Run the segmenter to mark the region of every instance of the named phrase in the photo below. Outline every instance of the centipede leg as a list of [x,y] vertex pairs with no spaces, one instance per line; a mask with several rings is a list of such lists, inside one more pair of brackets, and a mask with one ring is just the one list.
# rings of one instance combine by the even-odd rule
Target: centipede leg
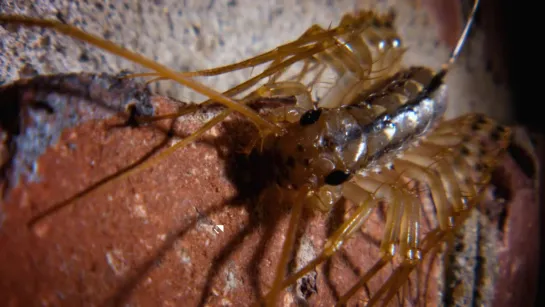
[[[367,177],[356,177],[357,184],[370,193],[379,199],[383,199],[387,201],[389,205],[386,221],[386,227],[380,249],[381,251],[381,259],[377,261],[373,267],[364,274],[355,285],[340,298],[338,305],[343,305],[364,285],[374,276],[393,258],[396,253],[397,242],[400,241],[399,248],[399,252],[405,259],[401,267],[396,270],[390,278],[377,292],[371,299],[369,305],[374,304],[389,288],[394,283],[399,279],[404,279],[420,259],[420,252],[418,248],[418,240],[420,213],[419,203],[417,197],[398,185],[386,184],[376,179],[372,175]],[[397,293],[397,291],[389,291],[387,295],[388,299]],[[398,282],[393,286],[398,289],[403,284]]]
[[74,26],[51,20],[45,20],[21,16],[13,15],[11,16],[0,16],[0,23],[6,23],[17,24],[27,26],[35,26],[53,29],[68,36],[83,41],[138,64],[149,69],[156,71],[159,77],[166,77],[192,89],[203,95],[207,96],[233,110],[245,115],[261,129],[266,131],[279,132],[280,128],[264,119],[251,109],[245,105],[238,102],[186,76],[141,55],[130,51],[102,38],[87,33]]
[[294,96],[297,102],[297,106],[303,108],[307,110],[313,108],[313,102],[307,87],[303,84],[299,82],[291,81],[285,81],[269,84],[264,85],[256,91],[254,95],[261,97],[285,97]]
[[451,206],[448,201],[444,188],[441,181],[437,175],[427,169],[412,162],[412,160],[418,158],[412,157],[408,157],[405,154],[404,158],[394,161],[394,166],[396,171],[403,172],[409,177],[425,183],[429,186],[432,194],[432,197],[436,207],[439,224],[442,229],[446,229],[450,226]]
[[[421,242],[422,244],[413,250],[421,251],[421,257],[412,258],[408,256],[403,262],[368,302],[368,306],[374,305],[384,296],[383,303],[387,304],[399,290],[422,257],[444,240],[456,229],[461,225],[479,198],[473,198],[469,206],[463,204],[461,200],[463,194],[469,192],[456,183],[461,179],[468,179],[472,170],[471,165],[478,161],[488,161],[496,159],[498,152],[494,150],[482,150],[476,147],[461,155],[454,151],[460,148],[462,137],[448,138],[456,135],[456,133],[447,132],[434,137],[435,143],[454,145],[454,149],[434,144],[423,144],[416,149],[410,150],[401,158],[394,161],[395,172],[402,172],[404,176],[410,177],[424,182],[430,186],[432,191],[432,195],[437,206],[437,199],[446,206],[442,209],[438,208],[449,222],[447,227],[442,226],[428,233]],[[507,139],[505,135],[501,136],[493,135],[504,131],[482,119],[477,119],[482,125],[476,129],[474,123],[470,125],[470,130],[478,131],[480,136],[488,137],[495,142],[499,139]],[[383,257],[340,301],[345,302],[383,266],[386,261]],[[404,211],[404,219],[401,226],[401,243],[400,250],[411,250],[411,248],[403,248],[404,241],[410,231],[407,227],[406,219],[409,213]],[[390,234],[391,228],[386,227],[384,244]],[[394,199],[385,194],[389,203],[396,204]],[[479,183],[469,179],[468,184],[475,186]],[[488,157],[480,157],[481,152],[489,152]],[[371,179],[367,178],[366,186],[373,188],[369,184]],[[411,196],[406,196],[405,207],[408,202]],[[476,196],[477,191],[471,195],[465,195],[471,197]],[[442,175],[437,177],[434,172],[438,172]],[[389,209],[389,214],[396,215]],[[397,226],[388,221],[387,224]],[[489,134],[485,131],[495,131]],[[500,148],[505,146],[500,142]],[[363,178],[358,182],[363,183]],[[462,174],[462,178],[456,176]],[[398,199],[397,204],[401,204]]]
[[[352,24],[342,24],[333,29],[325,30],[317,25],[310,26],[298,39],[280,46],[272,50],[251,58],[235,63],[215,68],[189,72],[180,72],[179,74],[186,77],[207,76],[213,76],[235,71],[256,66],[270,62],[273,62],[272,66],[277,66],[274,64],[280,64],[285,59],[294,56],[312,49],[314,49],[313,53],[307,56],[312,56],[330,47],[334,36],[354,31]],[[159,77],[161,74],[153,73],[140,73],[132,74],[126,77],[132,78],[137,77]],[[367,15],[364,19],[373,17]],[[328,44],[324,44],[323,41],[328,41]],[[322,48],[314,48],[320,45]],[[359,23],[364,23],[360,19]],[[355,31],[357,34],[361,31]]]
[[[327,241],[321,254],[305,266],[282,282],[278,287],[278,291],[287,287],[293,284],[299,279],[316,268],[319,265],[328,259],[340,249],[342,245],[365,221],[369,216],[372,211],[378,204],[376,200],[372,198],[370,194],[356,185],[354,184],[348,183],[343,186],[344,193],[351,201],[358,205],[358,207],[348,220],[343,223],[333,234]],[[271,298],[278,294],[271,291],[261,299],[264,301],[270,301]],[[253,306],[259,306],[258,303]]]
[[[420,262],[423,256],[419,242],[419,230],[420,210],[418,198],[402,189],[399,188],[400,198],[387,198],[388,203],[390,204],[389,213],[399,207],[403,208],[399,239],[400,243],[399,250],[404,259],[401,265],[392,274],[389,278],[371,298],[366,306],[374,306],[384,295],[383,302],[384,305],[388,303],[404,284],[413,270]],[[446,214],[448,207],[447,195],[444,190],[441,181],[431,172],[420,166],[404,161],[397,160],[394,163],[396,172],[403,172],[404,175],[424,182],[433,187],[432,190],[432,197],[442,203],[445,208],[438,208],[437,211],[442,211],[444,215],[444,222],[450,218],[450,214]],[[394,247],[397,237],[395,236],[388,237],[390,229],[397,226],[397,220],[391,220],[387,219],[387,228],[383,242],[383,244],[389,244]],[[362,279],[343,297],[345,302],[368,280]],[[383,245],[383,253],[387,251],[387,245]],[[370,278],[367,273],[364,278]],[[451,227],[447,225],[447,230]]]
[[273,284],[270,291],[270,297],[265,304],[268,306],[276,306],[276,300],[278,297],[280,292],[283,288],[282,285],[282,281],[284,278],[286,269],[295,240],[297,227],[301,218],[303,207],[303,200],[307,193],[300,193],[300,197],[297,197],[293,205],[293,206],[285,240],[283,245]]
[[[469,206],[453,205],[453,212],[450,217],[450,227],[445,229],[441,227],[427,234],[423,240],[421,245],[422,257],[460,227],[469,215],[471,211],[479,201],[483,194],[479,193],[476,197],[472,199]],[[468,160],[471,155],[476,156],[476,159],[482,161],[492,161],[497,159],[500,150],[505,147],[509,132],[481,118],[477,120],[484,124],[476,129],[474,124],[471,125],[473,132],[478,130],[480,135],[491,139],[493,146],[497,146],[496,150],[474,150],[461,156],[461,160]],[[446,195],[449,200],[455,197],[460,197],[461,193],[453,177],[456,171],[461,169],[466,168],[464,171],[468,173],[467,164],[456,163],[449,167],[444,156],[434,163],[433,168],[441,173]],[[388,289],[384,302],[385,305],[395,294],[402,285],[403,281],[407,279],[411,271],[414,267],[415,262],[410,260],[404,262],[381,288],[383,291],[371,299],[368,306],[371,306],[378,301],[381,294]],[[417,164],[412,175],[418,175],[418,167],[422,175],[430,161],[428,161],[424,158],[417,159],[413,156],[411,160]],[[488,180],[484,170],[481,175],[486,182]],[[483,152],[490,152],[486,157],[479,156]],[[476,186],[479,182],[471,182]],[[485,131],[495,131],[490,134]],[[503,135],[493,135],[494,133]]]

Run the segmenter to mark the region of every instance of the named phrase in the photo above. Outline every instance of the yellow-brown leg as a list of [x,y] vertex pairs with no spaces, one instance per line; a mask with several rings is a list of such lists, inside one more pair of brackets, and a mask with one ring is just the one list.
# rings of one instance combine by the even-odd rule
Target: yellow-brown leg
[[[54,205],[46,211],[38,215],[29,222],[29,226],[33,226],[47,216],[65,207],[74,202],[91,194],[100,191],[117,182],[152,166],[164,159],[179,149],[195,141],[207,131],[225,119],[232,111],[227,109],[207,122],[194,133],[159,154],[124,172],[116,174],[91,186],[91,187],[60,203]],[[144,117],[136,119],[140,123],[147,123],[162,120],[176,118],[183,115],[192,113],[199,109],[200,105],[188,105],[178,112],[150,117]],[[278,117],[270,117],[274,122],[289,121],[293,121],[300,116],[299,109],[288,107],[279,109],[272,114]],[[301,87],[293,86],[292,87],[280,85],[271,93],[266,93],[261,97],[270,97],[274,95],[286,95],[291,96],[304,95]],[[234,88],[225,92],[224,95],[229,95],[238,89]],[[262,94],[258,90],[257,95]],[[253,149],[253,144],[249,150]]]
[[434,172],[430,171],[426,168],[422,167],[412,161],[421,162],[422,157],[415,156],[411,157],[408,155],[404,155],[403,159],[399,159],[394,162],[394,166],[396,170],[402,172],[409,177],[417,180],[417,181],[426,183],[429,187],[432,194],[432,197],[436,207],[439,224],[442,229],[446,229],[450,227],[450,223],[449,219],[451,215],[451,206],[448,201],[445,191],[440,179],[438,177]]
[[271,131],[276,133],[282,131],[279,127],[265,120],[254,111],[248,107],[186,76],[141,55],[130,51],[111,42],[85,32],[75,27],[58,21],[38,19],[16,15],[0,15],[0,23],[7,23],[28,26],[34,26],[53,29],[68,36],[91,44],[111,53],[124,58],[154,71],[158,73],[160,77],[166,77],[192,89],[199,93],[204,95],[247,117],[258,126],[260,130]]
[[[466,136],[472,136],[468,141],[461,137],[451,138],[447,136],[457,136],[454,130],[444,129],[433,138],[434,143],[425,143],[415,149],[409,151],[394,162],[395,170],[408,177],[412,177],[427,184],[431,188],[433,197],[437,206],[437,198],[453,211],[445,216],[449,222],[448,227],[440,226],[436,229],[429,232],[414,250],[421,251],[421,256],[413,258],[407,257],[400,266],[394,271],[390,277],[372,297],[366,306],[372,306],[379,302],[384,294],[383,305],[387,304],[405,283],[410,273],[427,253],[437,246],[453,233],[465,220],[480,198],[481,184],[489,179],[484,173],[477,177],[481,181],[474,181],[471,177],[471,171],[482,171],[472,169],[475,161],[488,165],[487,170],[491,169],[490,161],[498,160],[499,151],[507,146],[508,131],[495,125],[488,120],[469,116],[470,121],[464,121],[469,128],[458,130],[463,131]],[[352,296],[392,258],[384,255],[340,300],[340,304],[345,303]],[[460,152],[460,148],[476,137],[492,139],[492,148],[481,148],[474,146]],[[459,182],[465,182],[461,179],[466,179],[473,189],[469,191],[460,187]],[[406,232],[399,237],[408,239],[405,219],[400,228]],[[391,230],[387,228],[385,235],[386,240]],[[447,143],[455,148],[444,147],[436,144],[447,145]],[[468,199],[468,204],[462,203],[462,198]],[[463,174],[465,178],[456,177],[456,174]],[[418,200],[414,198],[415,202],[415,209],[418,205]],[[474,119],[481,124],[476,127]],[[406,216],[408,211],[404,211],[404,219]],[[442,210],[444,215],[448,210]],[[388,214],[396,215],[392,211]],[[410,197],[406,198],[405,205]],[[411,220],[418,221],[417,217]],[[405,210],[411,211],[405,206]],[[432,192],[437,191],[435,196]]]
[[[446,229],[439,227],[426,235],[421,242],[422,258],[432,249],[436,247],[460,227],[479,202],[482,196],[482,184],[487,182],[489,178],[489,171],[492,167],[491,161],[497,161],[500,152],[504,150],[507,145],[507,141],[509,137],[509,132],[505,129],[500,128],[488,120],[476,119],[480,122],[484,124],[477,127],[472,122],[470,129],[465,133],[491,139],[492,145],[484,150],[478,150],[463,154],[451,151],[450,154],[455,154],[455,160],[459,160],[451,165],[446,164],[447,160],[440,157],[433,164],[432,168],[440,172],[445,188],[447,198],[451,199],[458,195],[459,198],[461,193],[453,192],[461,189],[451,175],[458,171],[469,176],[472,159],[468,159],[472,155],[476,155],[477,160],[488,165],[486,171],[476,170],[482,173],[477,177],[481,182],[476,182],[469,178],[469,183],[473,185],[475,194],[466,196],[469,200],[468,205],[464,206],[459,205],[453,205],[454,212],[451,218],[451,227]],[[402,285],[402,281],[406,279],[415,265],[414,263],[405,261],[381,288],[382,293],[377,293],[369,302],[368,307],[378,302],[379,296],[388,289],[384,302],[385,305],[395,294]],[[424,165],[417,165],[424,170]],[[448,185],[452,185],[451,189],[447,188]],[[460,160],[466,160],[461,164]]]
[[[369,304],[373,304],[388,290],[387,299],[391,298],[398,291],[392,291],[388,288],[402,286],[401,278],[404,282],[408,273],[418,262],[421,257],[418,244],[420,213],[420,207],[418,198],[403,187],[402,183],[387,183],[374,179],[373,173],[367,177],[358,177],[356,181],[358,185],[374,195],[379,199],[382,199],[387,202],[388,206],[386,221],[386,226],[380,248],[381,256],[374,266],[363,275],[354,286],[343,295],[339,300],[338,305],[343,305],[362,287],[367,283],[397,254],[401,255],[404,261],[401,267],[395,270],[389,279],[371,298]],[[377,178],[382,178],[382,176],[377,176]]]
[[[421,244],[418,243],[418,228],[417,224],[420,218],[418,214],[420,203],[416,197],[408,193],[402,193],[401,195],[404,199],[404,205],[403,219],[400,229],[401,232],[399,236],[402,240],[399,247],[401,254],[405,253],[403,262],[392,274],[389,278],[371,298],[366,306],[373,306],[381,300],[385,306],[401,288],[407,280],[410,274],[429,250],[436,246],[459,224],[468,208],[464,208],[458,212],[455,216],[450,216],[452,227],[445,228],[439,227],[426,235]],[[397,161],[396,171],[402,172],[403,176],[412,177],[417,177],[421,181],[425,182],[429,185],[433,185],[435,189],[439,189],[440,185],[452,184],[451,190],[445,188],[440,193],[444,195],[434,195],[442,199],[449,198],[449,192],[459,190],[455,182],[449,181],[441,181],[432,174],[430,165],[430,170],[417,164],[411,164],[404,161],[401,163]],[[346,303],[348,299],[352,296],[366,283],[387,263],[392,259],[393,255],[385,255],[360,279],[358,283],[351,288],[341,299],[340,303]],[[439,160],[426,161],[427,165],[431,164],[438,169],[443,169],[447,166],[441,163],[445,161],[439,158]],[[396,207],[401,203],[392,199],[387,199],[391,205],[396,204]],[[387,241],[389,233],[392,229],[387,228],[383,244]],[[386,221],[390,227],[395,227],[395,223]],[[395,215],[394,210],[389,209],[389,215]],[[410,228],[411,223],[415,223],[413,229]],[[412,203],[412,208],[406,205]],[[400,163],[404,167],[399,167]],[[383,245],[383,249],[388,245]]]
[[[428,160],[421,161],[425,166],[402,160],[396,161],[405,168],[395,169],[407,177],[416,177],[431,186],[437,191],[434,197],[443,202],[445,208],[451,208],[456,214],[445,214],[449,227],[439,227],[431,231],[418,243],[419,202],[417,198],[409,193],[405,192],[403,186],[395,181],[389,181],[384,185],[384,176],[375,175],[368,178],[358,178],[356,187],[348,183],[344,185],[347,198],[358,194],[358,189],[363,193],[371,194],[374,202],[381,198],[387,200],[392,206],[393,210],[388,210],[387,226],[381,248],[383,255],[346,294],[341,297],[339,304],[343,304],[374,276],[392,259],[393,255],[388,253],[395,244],[397,239],[402,239],[404,247],[400,246],[399,250],[404,254],[405,260],[373,296],[367,306],[377,304],[381,298],[384,305],[388,303],[404,284],[412,271],[424,256],[446,239],[449,235],[463,223],[480,198],[480,193],[474,189],[475,193],[469,193],[457,184],[462,179],[459,175],[465,177],[470,176],[471,167],[469,156],[464,156],[454,150],[443,150],[436,144],[419,153],[427,153]],[[287,287],[319,265],[337,251],[364,219],[363,211],[372,209],[369,207],[359,207],[357,212],[335,232],[328,241],[322,254],[305,267],[282,283],[282,287]],[[495,138],[499,150],[487,148],[488,154],[479,159],[483,161],[497,160],[499,154],[507,145],[508,131],[504,131],[501,136],[495,136],[493,132],[497,130],[496,126],[486,124],[479,128],[478,136]],[[449,129],[441,129],[439,134],[434,139],[437,144],[449,143],[456,141],[455,145],[459,145],[463,138],[448,139],[448,136],[458,136]],[[452,204],[448,200],[461,196],[469,200],[469,205],[461,205],[459,201]],[[481,183],[470,180],[468,184],[478,188]],[[438,176],[433,171],[445,171],[445,178]],[[445,157],[453,157],[453,165],[446,164],[449,160]],[[453,180],[453,174],[459,176]],[[486,179],[485,175],[479,176]]]
[[[180,74],[187,77],[206,76],[213,76],[261,65],[269,62],[273,63],[268,67],[277,66],[283,66],[284,69],[288,66],[281,64],[285,59],[308,51],[314,49],[313,53],[308,56],[310,57],[323,51],[333,46],[331,42],[335,42],[334,38],[345,33],[350,32],[361,33],[366,27],[359,29],[354,29],[351,24],[346,24],[329,30],[324,30],[320,27],[316,25],[312,26],[302,35],[298,39],[280,46],[272,50],[259,55],[236,63],[214,68],[191,72],[181,72]],[[160,76],[156,73],[140,73],[136,74],[132,74],[128,77],[155,77]],[[328,42],[326,45],[324,41]],[[321,48],[314,48],[319,46]]]
[[278,297],[281,290],[283,289],[282,284],[282,280],[284,279],[288,262],[292,251],[296,236],[297,230],[301,216],[304,204],[304,200],[306,196],[306,193],[299,193],[298,197],[294,201],[285,240],[282,249],[273,284],[270,291],[271,295],[266,302],[266,306],[270,306],[272,307],[276,306],[276,300]]
[[[271,291],[261,299],[264,301],[270,301],[272,298],[277,296],[279,291],[291,285],[325,261],[339,250],[344,242],[358,229],[367,218],[371,212],[378,204],[376,200],[371,197],[371,195],[356,185],[346,183],[348,184],[343,185],[343,193],[353,202],[359,205],[356,210],[349,219],[342,224],[332,235],[325,244],[324,249],[320,255],[297,272],[279,284],[279,286],[275,288],[275,291]],[[259,302],[253,305],[256,306],[260,306]]]
[[[335,35],[322,36],[322,34],[332,32],[315,25],[309,28],[298,40],[287,44],[265,54],[234,64],[212,69],[193,72],[180,73],[184,76],[206,76],[217,75],[241,69],[252,67],[266,63],[271,62],[266,70],[268,72],[260,75],[259,80],[269,75],[271,78],[269,83],[276,83],[278,78],[295,62],[292,58],[302,54],[306,54],[306,58],[298,56],[299,60],[304,60],[307,66],[309,58],[315,58],[314,60],[330,67],[342,76],[349,73],[352,77],[351,83],[357,83],[350,87],[350,92],[357,92],[363,86],[364,80],[367,80],[373,64],[369,49],[363,41],[361,35],[370,25],[352,33],[341,42],[337,40]],[[295,78],[299,80],[309,70],[303,69]],[[156,74],[143,73],[131,76],[156,76]],[[309,41],[308,37],[321,37],[321,40]],[[349,23],[341,24],[339,28],[350,27]],[[385,50],[380,56],[387,55],[391,48]],[[343,104],[343,98],[334,100],[339,101]],[[287,47],[296,45],[295,49]],[[350,43],[350,49],[345,45]],[[347,90],[343,90],[346,97]],[[166,79],[160,76],[159,80]],[[377,60],[383,61],[383,58]]]

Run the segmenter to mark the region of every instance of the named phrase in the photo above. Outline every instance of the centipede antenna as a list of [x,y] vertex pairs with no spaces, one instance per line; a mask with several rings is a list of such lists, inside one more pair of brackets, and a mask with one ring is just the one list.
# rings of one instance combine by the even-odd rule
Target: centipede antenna
[[466,41],[471,27],[475,18],[476,13],[479,5],[480,0],[475,0],[473,7],[468,18],[462,34],[461,34],[455,47],[452,51],[450,56],[448,62],[444,65],[443,70],[447,71],[450,67],[458,58],[462,48]]

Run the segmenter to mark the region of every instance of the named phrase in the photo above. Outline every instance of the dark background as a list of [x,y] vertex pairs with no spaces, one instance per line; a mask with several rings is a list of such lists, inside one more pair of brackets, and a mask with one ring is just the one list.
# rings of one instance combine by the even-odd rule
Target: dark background
[[[507,80],[512,92],[512,101],[517,124],[527,127],[533,134],[538,153],[541,171],[539,192],[540,196],[540,217],[543,222],[545,216],[544,203],[545,195],[542,183],[545,178],[542,165],[545,161],[545,106],[545,89],[543,63],[545,56],[545,49],[541,46],[544,42],[545,17],[544,10],[535,6],[536,2],[507,0],[483,0],[483,6],[494,7],[494,11],[501,25],[496,31],[503,43],[505,57],[504,61],[507,73]],[[536,294],[535,306],[545,306],[545,269],[542,250],[545,242],[545,227],[541,221],[540,228],[541,232],[534,235],[540,235],[540,258],[539,277]],[[531,289],[519,289],[527,292],[532,293]]]

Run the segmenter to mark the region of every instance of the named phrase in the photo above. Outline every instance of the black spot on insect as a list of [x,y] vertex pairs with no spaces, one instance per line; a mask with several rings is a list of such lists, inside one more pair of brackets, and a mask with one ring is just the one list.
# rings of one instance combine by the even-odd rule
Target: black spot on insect
[[474,169],[478,172],[484,172],[486,169],[486,165],[482,163],[477,163],[474,167]]
[[478,122],[474,122],[471,127],[471,130],[474,131],[478,131],[480,128],[480,124]]
[[293,168],[295,165],[295,160],[293,156],[289,156],[286,161],[286,165],[291,168]]
[[305,158],[303,162],[305,166],[308,166],[306,167],[310,166],[310,159],[306,158]]
[[296,148],[298,152],[304,152],[304,148],[303,145],[299,144],[297,144]]
[[321,109],[317,109],[315,110],[313,109],[306,112],[301,116],[300,120],[300,124],[301,126],[305,126],[313,124],[318,121],[321,115],[322,111]]
[[462,148],[461,146],[460,153],[461,155],[466,156],[470,154],[470,152],[468,148],[464,146]]
[[491,132],[490,137],[495,142],[500,140],[501,135],[503,131],[504,130],[500,129],[500,126],[497,127]]
[[325,181],[326,184],[334,186],[339,185],[345,182],[350,176],[350,172],[346,172],[341,170],[334,170],[326,176]]
[[487,121],[486,117],[483,115],[478,115],[476,119],[476,123],[480,124],[481,125],[485,124]]

